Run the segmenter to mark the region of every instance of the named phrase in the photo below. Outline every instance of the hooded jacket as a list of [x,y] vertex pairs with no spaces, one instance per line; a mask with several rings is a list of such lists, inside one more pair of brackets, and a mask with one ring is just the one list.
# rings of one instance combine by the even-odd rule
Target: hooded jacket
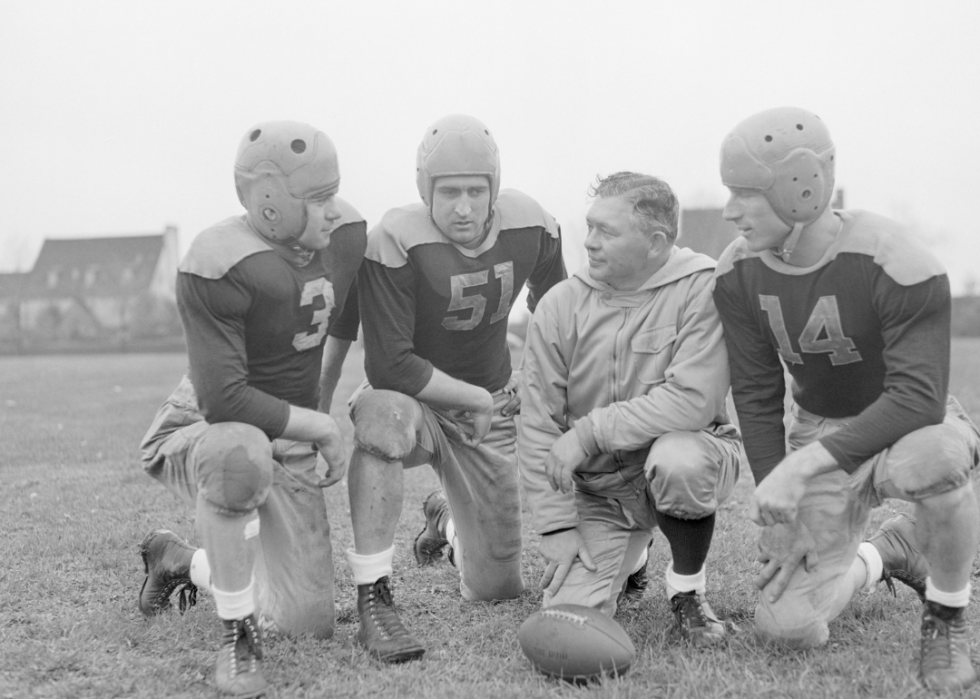
[[629,496],[630,485],[643,470],[649,447],[658,437],[669,432],[706,430],[720,435],[737,436],[725,406],[730,384],[728,362],[719,316],[712,298],[713,258],[676,246],[665,264],[636,291],[619,291],[591,278],[587,267],[556,286],[541,299],[530,323],[524,359],[522,404],[518,443],[520,466],[532,514],[532,528],[542,534],[573,527],[579,522],[574,494],[553,491],[546,478],[545,459],[554,443],[565,432],[573,428],[588,456],[575,473],[576,489],[610,497]]

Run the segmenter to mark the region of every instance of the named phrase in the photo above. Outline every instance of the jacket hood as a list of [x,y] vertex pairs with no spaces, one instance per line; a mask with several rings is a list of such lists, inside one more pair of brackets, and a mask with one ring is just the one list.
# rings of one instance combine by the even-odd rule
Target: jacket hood
[[[672,250],[667,262],[650,277],[637,291],[651,290],[674,282],[695,273],[705,270],[713,270],[716,265],[716,260],[704,254],[695,252],[689,248],[679,248],[675,246]],[[595,280],[591,277],[588,263],[573,275],[593,288],[603,291],[615,291],[606,283]],[[635,292],[621,292],[625,293],[637,293]]]

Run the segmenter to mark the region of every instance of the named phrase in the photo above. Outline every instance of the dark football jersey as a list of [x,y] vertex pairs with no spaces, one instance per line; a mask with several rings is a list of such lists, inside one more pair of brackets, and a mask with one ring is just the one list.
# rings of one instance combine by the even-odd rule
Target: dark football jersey
[[286,261],[246,225],[244,217],[230,218],[198,235],[179,269],[177,287],[178,303],[187,339],[191,377],[202,413],[208,422],[237,421],[255,425],[274,438],[283,432],[289,415],[289,405],[315,409],[318,401],[318,386],[324,340],[347,298],[363,258],[366,241],[366,224],[352,207],[341,202],[343,217],[334,231],[328,248],[315,254],[307,265],[300,267]]
[[843,224],[840,234],[819,263],[810,268],[791,267],[767,252],[751,253],[739,238],[724,252],[716,270],[715,301],[723,321],[731,368],[733,391],[747,454],[758,481],[785,456],[783,417],[784,381],[780,358],[791,375],[793,399],[808,412],[828,418],[851,418],[843,429],[820,440],[845,470],[851,471],[907,433],[942,420],[948,386],[950,338],[950,296],[948,279],[938,261],[915,239],[890,220],[862,211],[839,211]]
[[454,378],[494,391],[504,387],[511,375],[511,358],[506,338],[508,314],[525,284],[529,287],[528,306],[532,310],[542,294],[567,276],[561,254],[560,232],[553,218],[529,197],[513,190],[502,190],[495,204],[491,231],[480,247],[470,250],[454,244],[442,235],[432,222],[426,207],[421,203],[390,210],[368,236],[368,248],[358,282],[358,296],[364,336],[366,373],[372,386],[415,395],[427,385],[434,366]]

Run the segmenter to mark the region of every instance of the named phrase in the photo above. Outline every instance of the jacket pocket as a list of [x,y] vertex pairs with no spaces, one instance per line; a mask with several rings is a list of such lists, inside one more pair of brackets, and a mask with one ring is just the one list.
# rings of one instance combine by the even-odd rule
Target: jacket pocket
[[662,383],[665,379],[665,373],[670,364],[673,354],[673,346],[677,336],[675,325],[670,325],[639,332],[631,339],[631,344],[638,381],[644,384],[651,385]]

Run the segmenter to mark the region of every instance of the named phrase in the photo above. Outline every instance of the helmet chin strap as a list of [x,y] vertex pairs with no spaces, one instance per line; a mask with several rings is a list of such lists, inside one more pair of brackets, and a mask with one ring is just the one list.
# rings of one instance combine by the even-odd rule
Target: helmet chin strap
[[772,249],[773,254],[781,258],[784,262],[788,262],[795,248],[798,243],[805,224],[800,222],[795,222],[793,228],[787,237],[780,246]]

